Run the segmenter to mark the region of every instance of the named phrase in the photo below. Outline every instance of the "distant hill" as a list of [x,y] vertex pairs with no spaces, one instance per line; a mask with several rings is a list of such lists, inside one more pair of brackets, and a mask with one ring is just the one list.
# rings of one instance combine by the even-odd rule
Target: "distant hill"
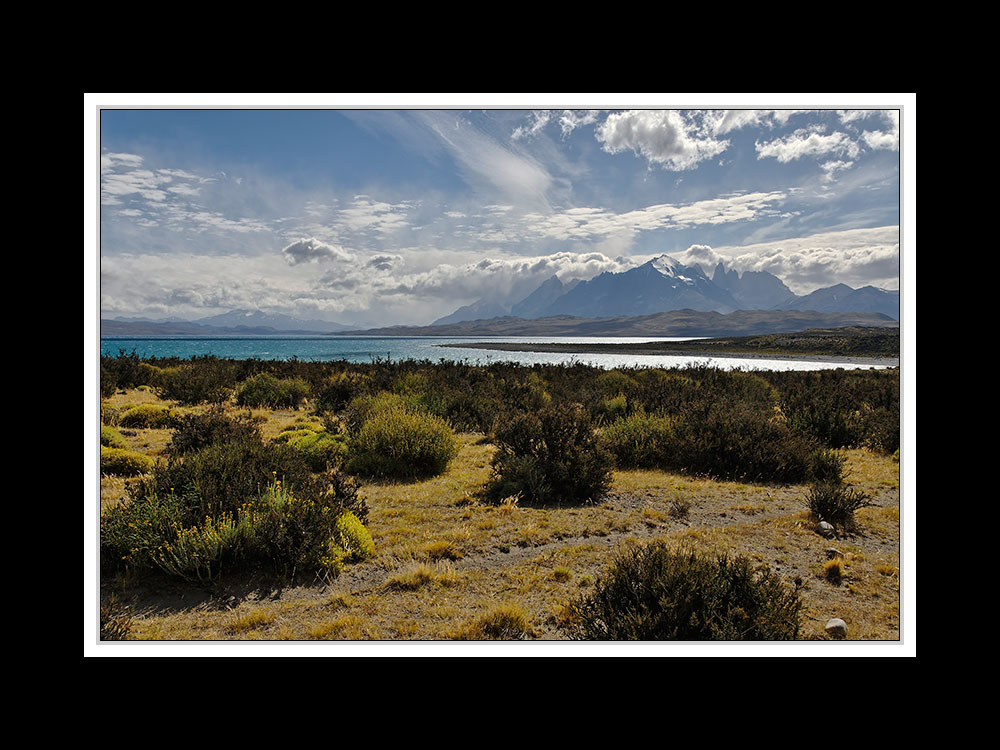
[[622,316],[593,319],[563,315],[529,320],[510,316],[433,326],[398,326],[342,332],[330,335],[406,336],[647,336],[691,336],[706,337],[752,335],[795,332],[813,328],[836,328],[848,326],[897,327],[899,322],[882,313],[819,313],[811,311],[785,310],[741,310],[728,313],[685,309],[640,316]]
[[880,289],[870,286],[855,289],[845,284],[838,284],[833,286],[817,290],[807,295],[788,300],[780,305],[778,309],[814,310],[820,312],[839,312],[848,311],[881,313],[899,319],[899,292]]
[[267,314],[260,311],[236,310],[224,314],[188,321],[176,319],[156,320],[131,318],[101,319],[101,336],[191,335],[210,336],[235,335],[277,335],[286,334],[297,335],[322,334],[346,330],[351,327],[342,324],[316,320],[302,320],[279,314]]

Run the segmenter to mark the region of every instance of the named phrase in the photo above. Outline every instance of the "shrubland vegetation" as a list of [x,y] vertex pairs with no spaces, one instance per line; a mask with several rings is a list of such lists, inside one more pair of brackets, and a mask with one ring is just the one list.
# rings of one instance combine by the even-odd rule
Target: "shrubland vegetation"
[[[521,366],[402,361],[366,363],[162,358],[143,359],[126,353],[101,359],[101,396],[140,388],[169,403],[102,403],[101,474],[128,478],[121,501],[104,510],[101,522],[102,570],[212,583],[230,575],[272,575],[288,581],[331,580],[348,565],[377,554],[379,541],[367,529],[369,507],[360,487],[419,482],[447,475],[469,433],[478,433],[477,444],[489,444],[487,477],[478,487],[447,505],[482,502],[499,514],[482,521],[484,530],[518,507],[552,508],[583,507],[600,501],[609,492],[616,471],[660,471],[692,479],[779,486],[809,484],[805,503],[813,517],[847,530],[871,496],[846,483],[842,449],[863,449],[899,459],[899,370],[845,370],[770,372],[723,371],[701,366],[672,370],[634,368],[606,371],[580,364]],[[591,590],[574,599],[567,611],[566,632],[570,637],[612,639],[786,639],[799,635],[799,598],[764,567],[738,556],[707,555],[660,546],[639,546],[618,557]],[[524,637],[532,631],[514,605],[474,621],[454,637]],[[396,573],[394,590],[417,590],[427,582],[454,578],[422,562],[406,574]],[[461,533],[453,530],[450,538],[425,546],[427,561],[461,559]],[[137,430],[162,431],[165,446],[152,457],[134,449],[129,437]],[[280,429],[265,437],[260,409],[289,413]],[[676,495],[662,517],[686,518],[692,499]],[[527,544],[541,530],[528,524],[517,531]]]
[[680,640],[768,641],[794,639],[798,636],[801,604],[797,591],[787,586],[766,566],[756,565],[743,556],[704,555],[691,550],[674,550],[665,545],[656,543],[631,548],[616,556],[610,568],[590,592],[572,603],[568,629],[573,638],[587,640]]

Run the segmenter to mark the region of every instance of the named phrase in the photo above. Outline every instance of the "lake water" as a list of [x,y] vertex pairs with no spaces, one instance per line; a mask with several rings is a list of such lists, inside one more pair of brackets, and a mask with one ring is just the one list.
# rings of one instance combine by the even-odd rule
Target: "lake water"
[[[306,361],[328,361],[371,362],[375,360],[442,360],[481,364],[496,362],[515,362],[523,364],[579,362],[607,369],[619,367],[684,367],[690,364],[705,364],[723,369],[764,370],[808,370],[842,368],[850,369],[872,367],[870,363],[848,364],[836,362],[720,357],[666,356],[629,354],[583,354],[512,352],[442,346],[449,344],[466,344],[485,341],[487,337],[453,337],[261,336],[194,337],[188,336],[151,336],[147,337],[101,337],[101,353],[105,356],[116,356],[122,351],[145,357],[189,357],[207,355],[235,359],[253,358],[283,360],[294,358]],[[617,337],[489,337],[490,341],[500,342],[581,343],[636,343],[642,341],[684,341],[690,338],[669,337],[631,338]]]

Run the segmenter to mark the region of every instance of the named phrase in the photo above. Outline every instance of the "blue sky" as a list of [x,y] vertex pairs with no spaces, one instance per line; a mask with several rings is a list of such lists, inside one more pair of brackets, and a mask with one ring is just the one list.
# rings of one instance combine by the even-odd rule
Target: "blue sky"
[[640,109],[609,109],[602,101],[585,102],[593,109],[497,105],[482,97],[475,108],[415,108],[263,109],[266,100],[244,109],[102,109],[99,122],[100,306],[102,317],[196,318],[245,307],[359,325],[424,324],[478,299],[523,296],[554,273],[567,280],[627,269],[663,252],[711,271],[719,260],[739,270],[770,270],[799,294],[839,282],[899,289],[900,241],[900,101],[872,102],[871,97],[817,104],[807,110],[760,108],[743,100],[736,108],[672,109],[656,100]]

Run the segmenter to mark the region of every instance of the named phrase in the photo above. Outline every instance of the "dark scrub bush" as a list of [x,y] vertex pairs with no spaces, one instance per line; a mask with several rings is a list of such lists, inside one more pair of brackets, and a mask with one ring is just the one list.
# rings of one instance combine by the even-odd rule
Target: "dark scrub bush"
[[222,407],[217,405],[202,413],[185,415],[178,420],[175,431],[167,448],[170,453],[179,454],[193,452],[212,444],[227,442],[244,437],[255,439],[260,439],[260,424],[264,420],[243,415],[232,416]]
[[692,641],[775,641],[796,639],[799,632],[801,603],[797,591],[789,588],[768,568],[756,565],[743,556],[703,555],[690,550],[673,550],[661,542],[631,548],[617,555],[608,571],[599,578],[592,591],[571,603],[568,629],[573,639],[607,641],[652,641],[669,640]]
[[340,412],[354,399],[364,394],[369,386],[370,378],[366,374],[351,372],[340,372],[331,376],[324,381],[315,389],[316,397],[316,410],[322,412]]
[[700,400],[684,407],[674,425],[677,450],[664,468],[693,474],[738,481],[787,483],[803,481],[808,476],[810,457],[817,446],[812,439],[791,429],[784,419],[770,407],[760,408],[751,402],[720,397],[716,399]]
[[229,360],[220,359],[213,356],[195,357],[190,361],[162,369],[157,378],[155,384],[162,398],[176,401],[182,404],[221,403],[227,400],[231,395],[236,383],[236,364]]
[[486,497],[494,501],[517,495],[528,504],[573,504],[590,502],[605,494],[610,487],[612,475],[612,460],[607,451],[598,445],[589,414],[577,403],[544,408],[536,413],[522,413],[512,418],[497,430],[495,438],[497,449],[492,462],[492,475],[485,489]]
[[836,526],[850,528],[855,524],[854,513],[861,508],[868,507],[874,504],[870,495],[852,486],[837,482],[817,482],[811,486],[805,502],[812,516],[819,521],[825,521]]

